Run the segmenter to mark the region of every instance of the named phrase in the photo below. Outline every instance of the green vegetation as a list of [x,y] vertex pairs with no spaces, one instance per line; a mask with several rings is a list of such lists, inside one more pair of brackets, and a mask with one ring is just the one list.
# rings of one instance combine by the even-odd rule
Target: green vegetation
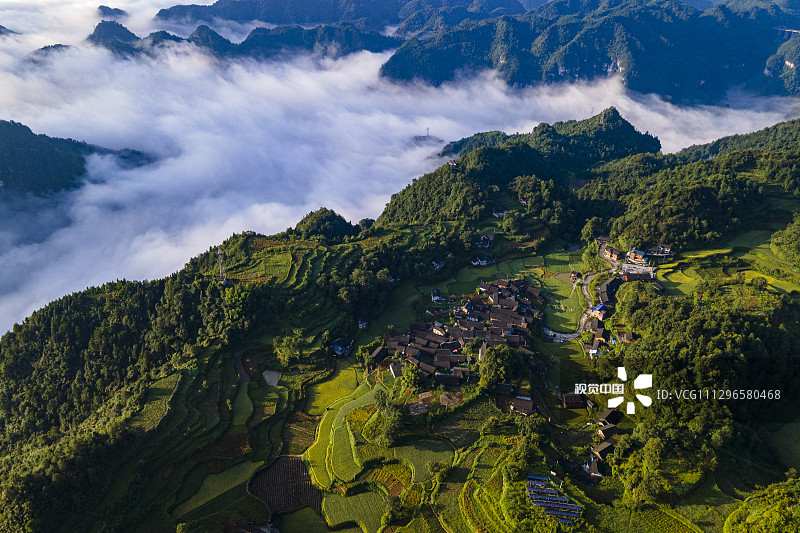
[[217,474],[210,474],[204,478],[202,484],[196,493],[188,500],[180,504],[173,512],[174,516],[181,517],[191,511],[208,502],[217,496],[241,484],[246,483],[255,471],[263,465],[262,463],[252,462],[244,462],[227,469]]
[[362,32],[355,25],[345,23],[334,26],[320,26],[308,29],[299,26],[270,28],[255,28],[241,43],[233,43],[207,26],[201,24],[187,39],[162,31],[153,32],[145,38],[140,38],[116,21],[102,20],[88,38],[91,42],[105,47],[115,54],[124,58],[145,54],[154,55],[158,52],[158,48],[166,43],[184,42],[193,44],[207,52],[223,58],[238,57],[261,59],[268,59],[284,53],[293,52],[307,52],[322,48],[336,49],[336,52],[343,55],[363,50],[379,52],[395,47],[399,44],[395,38],[378,34],[377,32]]
[[[279,524],[280,531],[287,533],[291,533],[332,532],[323,518],[315,511],[307,506],[297,511],[281,516]],[[337,529],[337,533],[363,533],[362,528],[353,526],[349,528]]]
[[786,531],[797,530],[800,526],[800,483],[795,479],[771,487],[756,495],[749,497],[741,506],[729,516],[725,523],[725,533],[733,533],[760,531]]
[[444,441],[433,439],[425,439],[423,440],[417,440],[401,445],[397,445],[392,448],[393,453],[396,458],[408,463],[411,466],[413,474],[413,482],[417,483],[427,481],[432,476],[430,466],[437,463],[452,464],[453,458],[453,450],[451,445]]
[[323,502],[323,509],[329,525],[334,526],[346,525],[355,522],[362,528],[365,533],[377,533],[381,526],[381,518],[384,507],[384,500],[377,492],[367,491],[353,495],[343,496],[337,493],[326,493]]
[[253,412],[253,404],[248,394],[249,382],[242,385],[240,385],[233,403],[233,424],[236,425],[245,424]]
[[328,406],[341,398],[350,394],[358,387],[358,370],[354,365],[352,361],[348,359],[337,359],[335,365],[335,370],[329,378],[316,384],[309,388],[305,412],[312,416],[324,414]]
[[138,427],[145,431],[148,431],[156,427],[163,417],[168,411],[168,402],[178,385],[181,375],[177,372],[153,383],[148,389],[145,404],[140,413],[133,418],[131,423],[134,427]]
[[115,152],[70,139],[53,138],[43,135],[36,135],[26,126],[12,121],[0,120],[0,194],[24,194],[29,193],[41,195],[75,187],[86,172],[84,157],[93,154],[112,154],[133,164],[144,164],[149,159],[141,153],[127,150]]
[[[463,9],[417,11],[407,6],[408,16],[401,27],[409,38],[381,68],[382,75],[398,80],[423,79],[435,84],[456,80],[459,72],[491,69],[510,84],[519,86],[607,77],[610,72],[621,72],[626,88],[648,94],[654,93],[674,102],[715,103],[722,99],[726,90],[735,85],[746,85],[752,90],[767,94],[795,94],[799,87],[797,76],[787,64],[800,59],[798,40],[775,34],[773,28],[794,20],[794,9],[786,5],[786,12],[766,2],[745,2],[738,9],[731,1],[719,5],[703,4],[710,9],[703,12],[683,3],[622,1],[613,3],[595,2],[572,3],[565,0],[550,3],[523,2],[532,11],[516,16],[480,16]],[[496,141],[496,135],[484,134],[484,142]]]
[[580,282],[576,285],[570,280],[568,275],[559,275],[540,278],[542,293],[548,303],[545,309],[545,323],[549,328],[559,332],[568,333],[574,332],[577,328],[580,317],[586,309],[586,302],[581,292]]
[[781,253],[796,266],[800,266],[800,213],[795,213],[794,219],[792,223],[788,225],[785,229],[777,232],[772,237],[772,243],[777,246]]

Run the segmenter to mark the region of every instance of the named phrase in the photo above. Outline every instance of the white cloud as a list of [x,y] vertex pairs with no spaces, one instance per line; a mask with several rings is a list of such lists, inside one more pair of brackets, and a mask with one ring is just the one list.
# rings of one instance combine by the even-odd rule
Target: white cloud
[[[90,184],[60,196],[58,208],[39,200],[18,208],[16,215],[6,206],[0,212],[0,332],[58,296],[117,278],[139,279],[161,277],[181,267],[187,259],[241,230],[274,233],[296,223],[304,214],[323,205],[336,210],[352,221],[378,215],[391,194],[442,162],[431,157],[440,147],[414,144],[412,137],[426,132],[449,141],[485,130],[528,131],[539,122],[583,118],[614,104],[637,128],[657,134],[668,151],[731,133],[752,131],[797,114],[789,100],[758,100],[756,110],[717,108],[678,108],[654,98],[628,95],[616,80],[515,91],[489,76],[441,88],[393,85],[379,79],[378,70],[389,55],[363,53],[337,60],[306,57],[287,63],[242,62],[222,64],[185,45],[169,48],[159,58],[122,61],[81,41],[97,21],[96,2],[47,2],[0,2],[0,24],[26,34],[0,40],[0,117],[25,123],[38,133],[74,138],[110,148],[136,148],[159,156],[157,164],[133,170],[119,169],[110,158],[93,157],[89,162]],[[131,28],[141,35],[159,27],[151,18],[162,5],[151,0],[109,3],[131,12]],[[24,59],[31,50],[57,41],[77,46],[38,66]]]

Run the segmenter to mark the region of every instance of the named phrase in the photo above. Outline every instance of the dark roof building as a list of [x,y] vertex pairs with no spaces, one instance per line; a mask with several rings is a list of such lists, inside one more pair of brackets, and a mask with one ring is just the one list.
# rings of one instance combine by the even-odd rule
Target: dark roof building
[[514,387],[509,384],[501,383],[497,385],[495,390],[496,394],[504,396],[512,396],[514,393]]
[[391,373],[394,378],[398,378],[402,376],[403,365],[399,363],[394,362],[392,363],[391,363],[389,368]]
[[609,454],[613,452],[614,448],[613,444],[609,442],[604,442],[592,448],[591,453],[599,460],[604,460]]
[[371,355],[371,364],[376,365],[380,363],[384,359],[388,356],[388,351],[384,346],[380,346],[375,349]]
[[511,411],[522,414],[528,416],[532,414],[536,411],[534,403],[530,398],[518,396],[513,401],[511,405]]
[[621,413],[613,409],[609,409],[607,408],[601,415],[598,419],[599,422],[604,425],[614,425],[618,423],[621,418]]
[[598,433],[604,440],[618,433],[618,429],[616,425],[611,424],[601,426],[598,430]]
[[583,408],[585,405],[583,400],[580,394],[567,393],[562,395],[562,407],[565,409],[574,409]]
[[452,374],[448,374],[436,372],[434,378],[436,382],[449,387],[456,387],[460,385],[460,380],[459,376]]

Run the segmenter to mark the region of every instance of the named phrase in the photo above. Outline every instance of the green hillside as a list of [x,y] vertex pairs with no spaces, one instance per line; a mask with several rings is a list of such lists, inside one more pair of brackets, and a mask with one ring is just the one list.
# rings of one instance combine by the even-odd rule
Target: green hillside
[[[0,532],[215,532],[275,522],[284,530],[441,531],[626,531],[742,531],[796,523],[796,397],[800,368],[800,277],[795,242],[800,191],[790,170],[800,152],[785,141],[800,133],[795,121],[772,128],[780,135],[760,132],[690,152],[721,154],[711,159],[655,154],[657,140],[639,133],[612,109],[589,120],[545,126],[526,139],[476,149],[418,180],[393,198],[379,219],[352,225],[329,209],[312,212],[294,227],[276,235],[238,234],[192,259],[169,278],[146,282],[117,281],[66,296],[37,311],[0,338]],[[618,422],[613,451],[601,460],[602,481],[583,471],[591,448],[601,442],[596,419],[609,403],[608,393],[586,391],[595,407],[564,407],[559,396],[581,383],[618,384],[619,365],[631,376],[652,374],[651,405],[645,405],[628,382],[621,395],[637,407]],[[611,274],[594,238],[606,232],[615,248],[669,244],[675,253],[652,259],[654,282],[622,281],[601,331],[579,321],[595,291]],[[419,362],[442,365],[441,352],[456,351],[472,379],[446,383],[412,366],[394,376],[387,364],[405,359],[398,353],[375,366],[374,349],[406,334],[411,323],[429,323],[432,331],[414,335]],[[521,346],[481,347],[480,336],[440,350],[436,328],[472,326]],[[501,378],[536,406],[532,417],[517,413],[526,406],[493,389]],[[499,304],[478,294],[481,283],[511,279]],[[339,338],[353,339],[353,354],[337,361],[330,346]],[[571,506],[568,515],[549,514],[547,502]],[[465,322],[462,307],[491,309]],[[527,493],[529,475],[538,476],[540,493]],[[485,266],[470,265],[477,253],[493,260]],[[664,391],[685,391],[696,396],[663,398]],[[512,316],[510,301],[530,314]],[[583,161],[568,155],[587,146]]]

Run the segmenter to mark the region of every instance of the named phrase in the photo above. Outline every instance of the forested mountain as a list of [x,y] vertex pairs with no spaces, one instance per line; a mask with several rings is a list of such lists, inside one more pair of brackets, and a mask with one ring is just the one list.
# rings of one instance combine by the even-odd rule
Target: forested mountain
[[[393,80],[419,80],[439,84],[489,68],[513,86],[522,86],[619,76],[628,88],[644,93],[654,93],[679,103],[717,103],[731,89],[739,86],[760,94],[798,94],[800,87],[795,66],[800,64],[796,34],[785,30],[800,28],[800,12],[794,2],[778,2],[733,0],[714,4],[700,0],[695,6],[675,0],[557,0],[520,3],[516,0],[469,1],[444,2],[440,0],[361,2],[286,3],[282,0],[221,0],[210,6],[176,6],[159,12],[159,18],[210,21],[214,17],[238,21],[260,20],[276,24],[324,24],[351,23],[361,29],[381,30],[388,25],[397,25],[395,35],[406,40],[382,67],[382,75]],[[382,43],[383,49],[402,44],[400,40],[394,44]]]
[[793,94],[788,87],[778,88],[764,72],[768,60],[790,36],[784,32],[776,31],[775,27],[797,25],[796,17],[774,6],[737,12],[719,4],[703,12],[674,1],[619,0],[614,2],[554,0],[521,16],[461,22],[448,28],[440,28],[432,38],[408,40],[382,68],[384,76],[399,80],[422,79],[437,83],[453,80],[460,72],[492,69],[512,85],[526,85],[602,77],[618,73],[628,88],[645,93],[654,93],[679,101],[717,101],[732,85],[748,83],[754,90]]
[[641,134],[612,107],[595,116],[582,121],[572,120],[550,124],[543,123],[539,125],[530,133],[507,135],[498,131],[479,133],[450,143],[444,147],[440,155],[449,156],[468,153],[480,147],[492,147],[510,143],[525,143],[546,155],[550,159],[563,165],[579,167],[588,167],[600,161],[617,159],[632,155],[643,153],[658,152],[661,146],[659,141],[649,133]]
[[173,42],[189,42],[218,56],[225,57],[248,57],[264,59],[283,53],[302,51],[320,51],[330,55],[343,55],[362,50],[380,52],[397,46],[399,42],[395,39],[372,32],[363,33],[350,23],[306,29],[296,26],[291,27],[285,26],[272,29],[256,28],[240,43],[233,43],[205,25],[199,26],[186,40],[164,31],[155,32],[144,38],[140,38],[118,23],[113,21],[102,21],[88,38],[91,42],[105,47],[116,54],[126,57],[144,53],[153,53],[160,45]]
[[[778,253],[796,263],[798,223],[783,207],[800,201],[799,147],[800,122],[795,121],[673,155],[660,155],[658,139],[638,132],[612,108],[590,119],[538,126],[531,134],[474,138],[496,146],[480,146],[418,180],[394,196],[374,225],[368,218],[354,225],[327,208],[309,213],[293,228],[272,236],[242,233],[194,258],[169,278],[146,282],[116,281],[63,297],[38,310],[0,340],[0,532],[128,530],[155,522],[154,531],[212,531],[200,505],[187,511],[180,506],[237,459],[257,468],[301,421],[270,426],[271,414],[299,400],[261,382],[261,371],[300,364],[286,375],[290,381],[328,368],[327,347],[337,336],[359,336],[358,319],[374,319],[395,303],[392,294],[399,278],[411,288],[454,280],[474,254],[473,244],[482,224],[539,248],[547,242],[591,241],[600,231],[610,231],[612,241],[630,247],[666,241],[682,250],[713,244],[744,229],[786,227],[771,238]],[[743,274],[701,284],[685,297],[662,294],[650,286],[631,283],[618,293],[618,322],[642,337],[593,361],[592,372],[604,380],[619,365],[665,377],[659,388],[797,388],[800,309],[792,296],[763,289],[766,281],[745,282]],[[731,449],[767,461],[765,438],[754,425],[771,413],[769,404],[707,402],[657,405],[640,416],[609,461],[620,483],[613,499],[631,506],[674,503],[685,470],[710,474]],[[504,478],[509,487],[530,466],[543,464],[545,424],[511,424],[507,436],[520,451]],[[244,380],[248,371],[255,376],[250,394],[276,397],[272,412],[254,410]],[[742,255],[710,259],[709,272],[740,265]],[[237,499],[225,489],[214,504],[230,515]],[[246,371],[241,354],[258,345],[259,365]],[[424,317],[431,311],[425,299],[401,297]],[[416,429],[431,431],[446,419],[433,415]],[[502,424],[498,418],[479,422],[481,436]],[[788,484],[772,495],[782,501],[793,497]],[[771,496],[758,494],[747,505],[767,505]],[[235,488],[251,479],[236,466]],[[797,409],[787,395],[781,409]],[[491,222],[491,210],[503,217],[498,225]],[[164,410],[164,427],[152,410]],[[172,389],[154,385],[171,378]],[[516,506],[519,517],[535,512]],[[470,143],[464,140],[455,148],[465,152]],[[541,531],[534,520],[526,531]],[[476,290],[469,280],[463,290]]]
[[0,124],[0,193],[10,194],[25,193],[44,194],[76,186],[85,173],[85,157],[91,154],[107,154],[117,156],[119,160],[127,164],[139,165],[149,161],[148,157],[138,152],[128,150],[114,151],[69,139],[52,138],[41,134],[36,135],[27,127],[19,123],[2,120]]
[[467,153],[458,159],[455,165],[444,165],[432,173],[424,175],[402,191],[394,195],[381,216],[377,219],[377,224],[418,223],[459,218],[478,219],[495,206],[517,201],[518,197],[505,198],[499,192],[507,189],[511,180],[518,176],[529,175],[567,187],[570,177],[575,170],[593,165],[605,160],[612,160],[639,153],[658,152],[661,143],[650,134],[642,134],[620,116],[616,109],[610,108],[587,120],[540,124],[529,134],[505,135],[499,132],[482,134],[455,142],[445,147],[443,154]]

